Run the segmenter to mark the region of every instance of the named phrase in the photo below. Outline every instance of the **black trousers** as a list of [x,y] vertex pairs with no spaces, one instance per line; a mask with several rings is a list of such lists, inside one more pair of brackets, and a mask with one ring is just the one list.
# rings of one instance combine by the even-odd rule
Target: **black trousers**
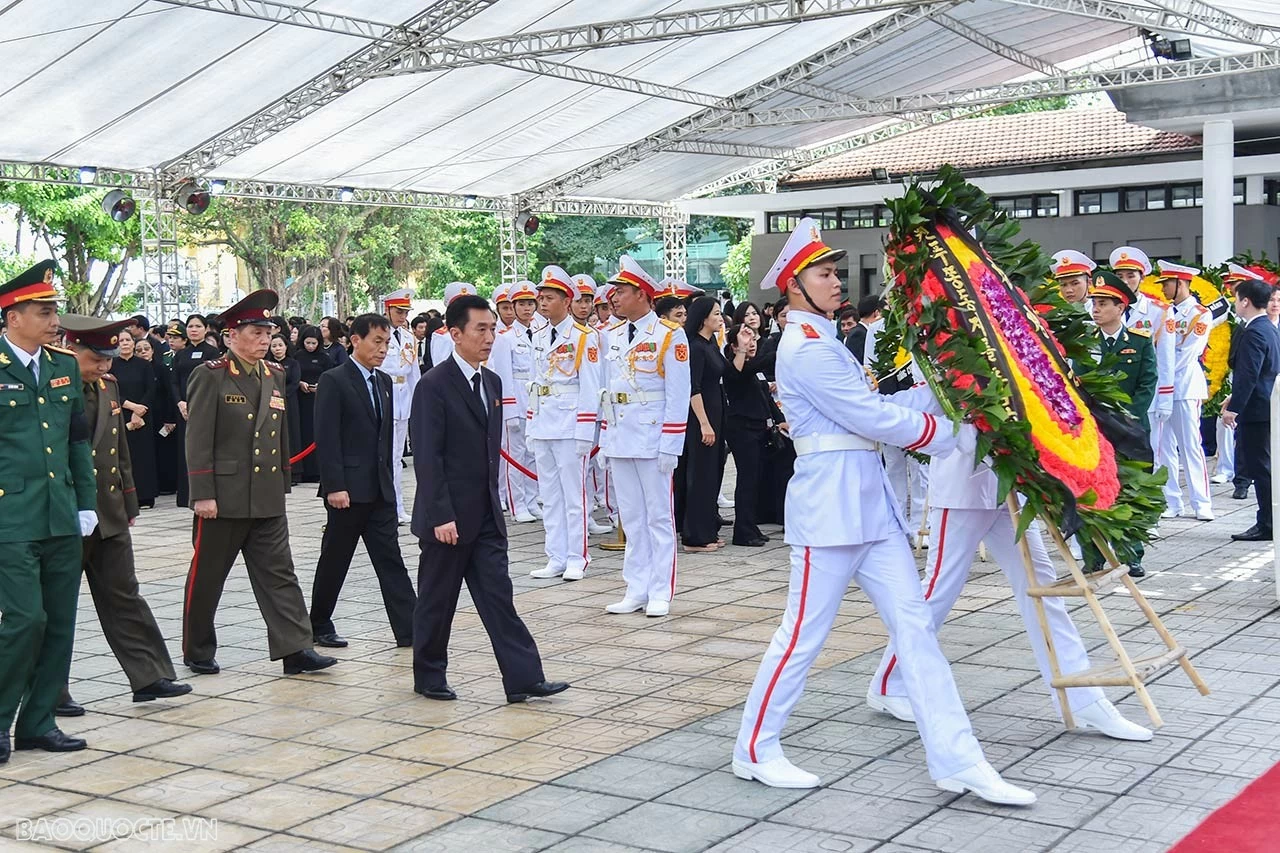
[[719,520],[718,498],[722,481],[726,454],[722,423],[715,423],[716,441],[710,446],[702,445],[700,428],[694,418],[686,439],[684,457],[684,480],[675,484],[684,490],[684,515],[681,524],[683,544],[690,546],[705,546],[719,541]]
[[449,546],[431,538],[420,539],[421,553],[418,578],[418,595],[413,624],[414,672],[415,689],[439,688],[446,683],[449,638],[461,588],[464,581],[491,642],[506,692],[515,692],[544,680],[543,668],[536,644],[514,607],[512,582],[508,573],[507,536],[498,528],[490,512],[486,516],[476,541]]
[[763,535],[758,527],[759,519],[757,503],[763,481],[767,440],[767,428],[764,422],[730,416],[725,420],[725,437],[730,451],[733,455],[736,473],[733,544],[744,544]]
[[1270,443],[1271,426],[1269,421],[1238,422],[1236,438],[1236,458],[1238,474],[1252,479],[1258,504],[1256,523],[1260,529],[1269,532],[1273,530]]
[[413,614],[416,598],[399,546],[397,513],[394,503],[379,501],[371,503],[352,503],[348,509],[336,509],[326,504],[327,520],[313,582],[310,616],[313,633],[322,634],[335,632],[332,617],[358,542],[362,538],[377,578],[392,631],[397,643],[404,644],[411,642],[413,634]]

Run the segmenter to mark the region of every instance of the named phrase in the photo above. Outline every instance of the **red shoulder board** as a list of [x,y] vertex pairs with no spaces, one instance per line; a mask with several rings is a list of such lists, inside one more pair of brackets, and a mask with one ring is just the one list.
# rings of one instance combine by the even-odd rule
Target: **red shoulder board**
[[801,328],[806,338],[816,339],[821,337],[820,333],[810,325],[801,323]]
[[225,368],[229,363],[227,357],[223,357],[205,363],[205,367],[209,369]]
[[442,327],[433,333],[439,335],[444,335],[448,333],[448,327]]
[[285,369],[278,363],[273,361],[265,360],[264,358],[264,363],[269,367],[276,370],[282,371]]
[[105,380],[110,381],[114,383],[118,383],[116,377],[110,373],[106,373],[101,377]]

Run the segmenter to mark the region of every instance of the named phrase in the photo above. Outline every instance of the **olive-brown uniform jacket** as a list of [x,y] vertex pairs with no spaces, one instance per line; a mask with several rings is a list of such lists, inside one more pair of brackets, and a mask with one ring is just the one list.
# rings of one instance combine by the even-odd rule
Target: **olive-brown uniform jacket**
[[105,538],[119,535],[127,530],[130,520],[139,516],[139,506],[133,478],[130,452],[126,434],[126,428],[117,381],[111,374],[106,374],[96,383],[84,384],[86,414],[92,433],[91,443],[97,487],[97,511],[100,535]]
[[280,365],[263,360],[251,372],[232,354],[195,368],[188,379],[186,449],[191,501],[215,499],[219,518],[268,518],[285,515],[285,496],[291,489],[290,451],[286,421],[285,371]]

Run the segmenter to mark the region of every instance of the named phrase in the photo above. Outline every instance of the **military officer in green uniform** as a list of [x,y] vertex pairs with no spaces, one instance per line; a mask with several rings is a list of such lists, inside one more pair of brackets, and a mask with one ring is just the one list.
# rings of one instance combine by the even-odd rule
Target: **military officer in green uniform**
[[52,345],[58,336],[57,294],[52,281],[57,264],[47,260],[0,286],[0,307],[6,328],[0,340],[0,764],[10,758],[9,727],[14,726],[13,748],[64,751],[85,749],[86,741],[64,734],[56,725],[53,713],[69,674],[80,582],[81,538],[96,527],[95,486],[79,369],[73,355]]
[[290,450],[286,422],[285,369],[264,359],[275,327],[270,318],[279,296],[272,290],[255,291],[219,316],[227,331],[228,355],[196,367],[188,379],[186,452],[192,509],[195,513],[193,535],[194,553],[185,589],[183,617],[183,662],[198,674],[218,673],[214,617],[226,578],[237,556],[242,553],[257,603],[267,625],[270,659],[282,659],[285,675],[322,669],[337,663],[335,658],[317,654],[312,647],[312,629],[290,551],[285,497],[291,487]]
[[162,634],[145,599],[139,593],[130,529],[139,513],[119,388],[108,370],[119,351],[119,336],[132,319],[115,322],[71,314],[61,316],[62,331],[80,367],[97,487],[97,528],[83,540],[82,564],[104,635],[130,682],[135,702],[175,697],[191,692],[190,684],[179,684]]
[[[1149,434],[1148,412],[1156,392],[1158,381],[1155,347],[1148,332],[1125,328],[1126,312],[1136,299],[1136,292],[1110,270],[1097,270],[1093,275],[1089,295],[1092,299],[1091,308],[1099,339],[1098,354],[1100,363],[1114,356],[1110,369],[1116,372],[1119,386],[1130,398],[1127,410]],[[1142,577],[1145,573],[1141,565],[1144,549],[1141,542],[1129,543],[1114,543],[1118,558],[1129,565],[1131,577]],[[1102,567],[1103,557],[1091,543],[1081,543],[1087,570],[1098,570]]]

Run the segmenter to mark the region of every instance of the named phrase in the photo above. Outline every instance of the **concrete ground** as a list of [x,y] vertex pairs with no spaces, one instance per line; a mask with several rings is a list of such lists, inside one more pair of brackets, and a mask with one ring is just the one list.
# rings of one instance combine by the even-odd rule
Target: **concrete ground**
[[[134,704],[83,588],[71,688],[89,714],[60,722],[65,731],[88,738],[90,749],[70,754],[18,753],[0,771],[0,848],[23,845],[18,837],[79,849],[171,849],[505,851],[844,851],[988,853],[1162,851],[1280,758],[1280,632],[1270,548],[1230,542],[1228,535],[1251,524],[1253,503],[1229,500],[1229,486],[1215,488],[1216,523],[1170,520],[1148,556],[1143,589],[1214,691],[1201,698],[1179,669],[1165,671],[1150,687],[1166,723],[1152,743],[1125,743],[1062,730],[1039,678],[1005,581],[993,565],[980,563],[941,637],[977,734],[995,767],[1039,793],[1036,806],[1016,811],[941,792],[929,783],[915,727],[869,711],[862,699],[886,637],[864,595],[852,589],[783,741],[791,759],[823,777],[813,791],[774,790],[735,779],[727,769],[745,695],[785,601],[787,550],[777,535],[769,547],[680,556],[679,591],[669,619],[605,615],[603,606],[621,596],[620,555],[597,550],[585,581],[531,581],[527,571],[543,564],[540,526],[512,526],[511,555],[517,606],[541,647],[548,678],[570,680],[574,689],[553,699],[507,707],[486,635],[468,604],[454,626],[449,678],[461,700],[435,703],[412,693],[410,650],[395,648],[372,572],[361,549],[334,621],[351,644],[327,672],[286,678],[267,657],[265,631],[242,566],[233,570],[218,615],[221,675],[190,677],[195,693],[180,700]],[[190,555],[190,513],[167,506],[144,512],[134,532],[140,582],[178,661],[183,583]],[[289,497],[293,552],[307,599],[325,513],[311,486]],[[1106,609],[1133,654],[1159,644],[1124,591],[1107,596]],[[1112,687],[1108,694],[1131,719],[1146,720],[1131,691]],[[1076,609],[1076,622],[1091,649],[1104,644],[1088,611]],[[403,527],[401,545],[416,576],[417,546]]]

